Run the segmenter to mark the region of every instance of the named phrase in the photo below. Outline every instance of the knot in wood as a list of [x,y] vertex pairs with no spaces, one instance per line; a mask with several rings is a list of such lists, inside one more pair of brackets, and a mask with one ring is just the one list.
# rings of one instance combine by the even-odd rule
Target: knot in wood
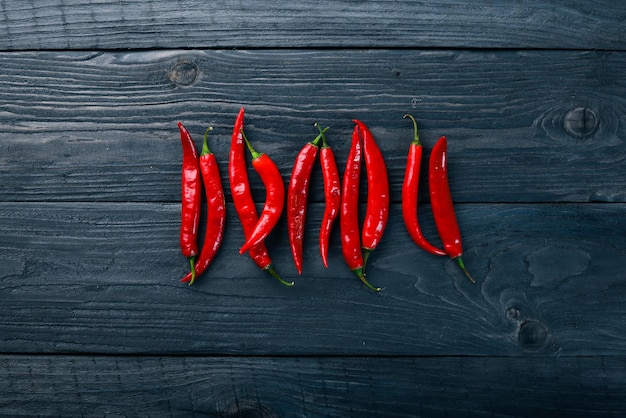
[[191,62],[181,61],[173,66],[169,73],[169,77],[171,81],[178,85],[187,86],[193,84],[196,80],[199,74],[199,68],[195,63]]
[[593,111],[584,107],[581,107],[574,109],[567,113],[564,119],[564,128],[569,134],[577,138],[584,138],[589,136],[596,130],[598,123],[598,119]]
[[519,309],[515,307],[511,307],[506,310],[506,316],[509,320],[514,321],[519,320],[521,316],[521,313]]
[[537,320],[528,320],[521,323],[518,333],[518,340],[522,348],[529,351],[536,351],[543,347],[547,339],[548,332],[545,326]]

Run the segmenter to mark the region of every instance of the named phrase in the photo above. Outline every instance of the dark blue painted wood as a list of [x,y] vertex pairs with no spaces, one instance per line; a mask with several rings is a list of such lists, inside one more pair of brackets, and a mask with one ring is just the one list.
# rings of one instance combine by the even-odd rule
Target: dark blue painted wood
[[282,0],[267,2],[224,0],[217,2],[190,0],[171,2],[159,0],[128,0],[120,3],[98,2],[81,0],[66,4],[51,0],[40,0],[35,5],[4,1],[0,6],[0,50],[128,49],[220,47],[225,48],[254,47],[412,47],[604,49],[624,49],[626,38],[623,22],[626,17],[626,11],[622,3],[611,0],[572,0],[557,2],[542,0],[530,2],[477,0],[471,3],[443,0],[425,2],[386,0],[348,2],[337,0],[323,0],[311,4]]
[[[626,105],[626,53],[551,51],[518,52],[421,50],[364,51],[267,50],[261,51],[185,51],[109,53],[94,56],[90,53],[0,53],[0,62],[7,75],[0,90],[0,164],[0,193],[7,201],[133,201],[174,202],[179,200],[180,146],[176,123],[180,119],[191,131],[199,145],[207,124],[215,128],[209,140],[225,174],[233,122],[241,105],[247,108],[246,126],[248,135],[258,148],[276,160],[286,182],[298,149],[317,134],[314,121],[329,127],[328,138],[343,169],[355,116],[368,124],[379,142],[389,167],[393,201],[399,202],[407,150],[412,137],[412,125],[401,116],[410,111],[419,120],[426,156],[440,134],[449,138],[452,189],[457,202],[624,202],[626,198],[626,149],[623,116]],[[180,86],[172,81],[183,61],[198,73],[192,85]],[[321,181],[312,184],[312,200],[322,201]],[[263,199],[262,185],[255,174],[251,176],[258,201]]]
[[[625,207],[625,8],[617,1],[511,2],[321,1],[313,7],[283,1],[257,2],[140,1],[110,2],[44,0],[36,2],[0,2],[0,353],[0,415],[259,416],[626,416],[624,401]],[[303,276],[297,278],[289,257],[284,220],[267,242],[279,272],[298,283],[285,289],[236,252],[243,239],[231,205],[225,243],[210,272],[191,288],[177,282],[188,266],[177,249],[180,154],[175,121],[182,120],[199,140],[207,124],[216,126],[211,144],[221,162],[226,161],[232,120],[242,104],[248,109],[247,132],[258,148],[273,155],[286,181],[296,152],[316,133],[313,122],[331,126],[329,138],[343,166],[354,116],[370,124],[388,162],[392,189],[392,216],[383,242],[368,262],[368,278],[386,289],[378,296],[368,291],[347,269],[340,257],[338,230],[333,233],[331,267],[326,271],[319,261],[315,236],[323,208],[319,169],[314,170]],[[423,253],[410,242],[399,217],[400,188],[411,128],[402,114],[415,113],[427,151],[441,133],[449,137],[451,185],[464,238],[465,262],[479,282],[472,286],[452,261]],[[428,206],[420,207],[420,218],[428,236],[437,239]],[[264,192],[253,174],[255,198],[261,206]]]
[[[278,272],[297,283],[292,289],[284,287],[237,252],[244,240],[231,205],[224,243],[211,269],[192,288],[177,282],[189,268],[177,245],[179,206],[174,204],[30,203],[0,204],[0,219],[4,232],[0,239],[1,353],[73,352],[90,353],[284,355],[430,355],[523,356],[530,354],[557,356],[625,355],[626,336],[622,330],[625,287],[624,204],[579,204],[573,205],[457,204],[458,217],[464,237],[465,263],[479,283],[472,285],[452,260],[429,255],[412,244],[402,224],[398,204],[391,207],[390,222],[379,248],[370,256],[367,272],[370,282],[386,288],[378,296],[364,287],[342,262],[337,228],[333,233],[329,269],[322,267],[316,238],[323,205],[311,205],[306,232],[304,274],[298,277],[289,254],[285,223],[281,223],[267,242]],[[426,206],[421,213],[424,232],[438,244],[430,212]]]
[[437,357],[364,358],[342,357],[220,357],[148,357],[0,356],[0,374],[11,378],[0,380],[0,411],[5,415],[87,415],[237,417],[350,417],[379,415],[387,417],[444,416],[505,416],[528,417],[577,416],[595,417],[620,416],[626,412],[624,369],[626,362],[625,356],[569,357],[532,357],[513,360],[509,358]]

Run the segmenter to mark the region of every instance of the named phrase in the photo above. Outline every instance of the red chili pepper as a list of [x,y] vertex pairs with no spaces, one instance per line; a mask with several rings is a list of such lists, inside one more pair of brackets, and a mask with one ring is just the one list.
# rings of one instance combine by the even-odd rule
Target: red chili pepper
[[333,151],[326,141],[325,136],[322,131],[322,145],[320,151],[320,162],[322,174],[325,202],[325,209],[320,230],[320,236],[319,240],[321,257],[324,267],[328,268],[328,253],[330,234],[334,221],[339,213],[341,198],[341,186],[336,161]]
[[282,177],[278,168],[271,158],[266,154],[255,151],[242,130],[242,134],[245,142],[252,156],[252,164],[264,184],[266,191],[266,198],[263,210],[254,229],[240,250],[240,254],[244,253],[254,246],[263,241],[269,234],[277,223],[282,213],[285,201],[285,189]]
[[178,122],[183,153],[182,166],[182,201],[180,235],[179,240],[182,254],[189,259],[192,277],[195,277],[195,257],[198,253],[197,238],[200,214],[201,200],[201,179],[197,151],[191,135],[181,122]]
[[[250,236],[258,220],[255,204],[250,189],[247,171],[244,149],[244,141],[242,133],[244,122],[244,109],[242,106],[236,119],[233,129],[228,169],[230,186],[232,196],[235,209],[242,225],[243,231],[246,238]],[[248,254],[259,268],[267,272],[283,284],[289,286],[293,285],[293,282],[287,282],[280,277],[274,268],[270,256],[263,241],[255,246],[251,247]]]
[[419,247],[432,254],[437,255],[446,255],[446,252],[428,242],[423,234],[419,225],[417,213],[418,201],[418,191],[423,148],[419,139],[417,123],[413,116],[406,114],[403,118],[409,118],[413,121],[414,133],[414,138],[410,145],[408,154],[402,191],[402,211],[404,223],[411,238]]
[[207,205],[207,213],[206,230],[203,245],[195,265],[195,275],[190,271],[180,282],[188,282],[191,286],[197,277],[203,273],[208,268],[222,243],[226,217],[226,210],[224,194],[219,170],[215,156],[210,150],[207,143],[207,137],[212,128],[210,126],[205,133],[202,150],[199,159],[199,163],[205,190]]
[[306,217],[308,192],[311,172],[319,149],[318,145],[324,131],[320,130],[320,134],[313,140],[307,143],[301,150],[297,156],[293,167],[287,192],[287,205],[288,233],[291,251],[298,274],[302,273],[303,244],[304,230]]
[[463,252],[461,241],[461,236],[453,204],[449,187],[447,160],[447,141],[444,135],[437,142],[433,148],[429,162],[429,184],[431,203],[433,211],[433,215],[438,232],[444,245],[444,249],[448,256],[455,260],[472,283],[476,283],[467,270],[461,256]]
[[358,125],[355,125],[353,130],[351,147],[349,153],[344,174],[341,197],[340,227],[342,246],[342,253],[345,261],[351,271],[355,273],[360,280],[370,289],[379,292],[381,288],[374,287],[366,280],[363,268],[364,264],[361,249],[361,244],[359,226],[358,222],[359,188],[361,165],[361,141],[358,129]]
[[389,185],[386,165],[382,154],[369,128],[361,121],[354,119],[353,121],[359,128],[363,143],[363,153],[366,170],[368,189],[367,204],[365,216],[362,229],[362,245],[364,252],[364,267],[369,256],[379,244],[387,224],[389,212]]

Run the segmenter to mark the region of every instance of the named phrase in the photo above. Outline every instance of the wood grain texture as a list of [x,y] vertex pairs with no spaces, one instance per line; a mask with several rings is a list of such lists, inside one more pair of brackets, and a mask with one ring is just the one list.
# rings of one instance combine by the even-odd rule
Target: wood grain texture
[[313,5],[280,0],[263,2],[227,0],[218,3],[193,0],[172,2],[157,0],[144,1],[136,0],[112,3],[93,0],[42,0],[35,3],[0,1],[0,50],[48,50],[208,47],[415,47],[490,48],[624,49],[626,34],[623,23],[626,18],[626,10],[621,3],[610,0],[593,1],[571,0],[557,3],[545,0],[522,3],[510,0],[496,2],[483,0],[467,3],[451,0],[440,0],[426,3],[419,1],[319,1]]
[[230,417],[344,417],[374,416],[395,417],[469,416],[486,417],[621,416],[626,413],[624,369],[626,365],[625,356],[593,357],[474,358],[470,357],[446,358],[348,358],[168,357],[0,356],[0,404],[0,413],[4,416],[28,415],[59,416],[78,415]]
[[[459,1],[330,0],[308,3],[269,1],[48,0],[0,2],[0,416],[412,417],[416,416],[537,417],[570,416],[613,417],[626,416],[626,280],[626,141],[626,7],[612,0]],[[393,205],[385,237],[368,262],[368,280],[386,288],[378,295],[368,290],[344,267],[337,227],[332,235],[330,269],[321,267],[316,237],[323,210],[319,167],[314,169],[305,239],[304,274],[298,277],[290,257],[284,218],[267,242],[278,271],[297,285],[285,288],[237,252],[244,239],[230,203],[225,241],[211,269],[192,288],[178,282],[189,267],[178,248],[181,151],[175,122],[183,121],[199,143],[207,125],[216,127],[210,139],[225,178],[232,123],[241,105],[247,108],[246,131],[257,149],[273,156],[287,182],[296,152],[317,133],[313,123],[331,126],[328,136],[343,172],[354,117],[370,125],[388,163]],[[412,128],[402,117],[408,111],[418,118],[426,155],[440,134],[449,137],[451,186],[464,242],[464,261],[478,282],[472,286],[452,260],[428,255],[411,243],[400,217],[400,187]],[[428,204],[421,203],[419,216],[426,236],[438,243]],[[256,202],[261,205],[265,194],[257,177],[251,173]],[[427,202],[427,187],[421,187],[420,201]]]
[[[99,201],[174,202],[179,200],[180,147],[176,123],[179,119],[190,129],[199,145],[207,124],[216,127],[210,141],[225,174],[232,124],[241,105],[247,107],[246,131],[258,149],[274,157],[286,181],[298,150],[317,133],[314,122],[332,127],[327,135],[343,171],[354,117],[369,124],[388,162],[393,201],[398,202],[408,145],[412,137],[411,123],[401,117],[408,111],[418,118],[426,154],[441,134],[449,138],[451,181],[456,202],[626,202],[626,126],[622,121],[626,106],[626,53],[574,51],[328,50],[198,51],[174,50],[118,53],[74,52],[0,53],[0,199],[4,201]],[[312,184],[312,200],[321,202],[321,181]],[[259,179],[253,174],[254,190],[261,190]]]
[[[392,207],[390,223],[381,244],[368,261],[368,278],[374,285],[386,287],[379,295],[367,290],[346,268],[340,256],[338,229],[333,232],[329,270],[324,269],[319,259],[316,233],[323,209],[319,203],[310,207],[305,239],[304,275],[297,277],[289,253],[285,226],[282,222],[267,242],[279,273],[297,282],[293,289],[282,286],[236,252],[244,240],[231,205],[224,243],[209,272],[193,288],[178,282],[188,267],[177,246],[179,206],[174,204],[34,203],[0,203],[0,335],[0,353],[95,353],[285,355],[473,355],[488,356],[625,355],[626,337],[623,327],[626,291],[623,238],[626,233],[625,204],[559,204],[555,205],[473,204],[456,205],[464,239],[466,264],[479,282],[472,286],[453,261],[424,253],[411,242],[402,224],[398,204]],[[425,233],[437,243],[431,216],[426,206],[421,213]]]

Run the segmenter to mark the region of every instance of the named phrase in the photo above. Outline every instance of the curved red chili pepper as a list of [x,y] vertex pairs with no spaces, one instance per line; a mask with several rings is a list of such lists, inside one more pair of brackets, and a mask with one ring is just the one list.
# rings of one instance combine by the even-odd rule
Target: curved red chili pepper
[[[242,226],[243,231],[246,238],[250,236],[258,220],[256,208],[250,189],[245,156],[244,141],[242,133],[244,122],[244,108],[242,107],[239,112],[234,125],[232,136],[228,168],[230,188],[235,209]],[[289,286],[293,285],[293,282],[287,282],[280,277],[274,268],[270,256],[263,241],[255,246],[251,247],[248,253],[251,258],[260,269],[267,272],[283,284]]]
[[291,252],[298,274],[302,274],[303,243],[304,231],[307,208],[307,202],[310,177],[317,154],[319,148],[318,144],[322,136],[322,129],[316,138],[305,145],[298,154],[293,167],[287,192],[287,204],[288,234]]
[[351,146],[347,160],[343,178],[341,198],[340,221],[340,227],[343,257],[350,270],[355,273],[360,280],[370,289],[379,292],[381,288],[374,287],[366,280],[363,268],[364,264],[361,249],[361,244],[359,226],[358,222],[359,188],[361,165],[361,141],[358,129],[358,125],[355,125],[353,130]]
[[456,261],[471,282],[475,284],[475,281],[466,269],[461,256],[463,252],[462,248],[461,237],[449,187],[447,160],[447,139],[443,135],[434,146],[430,156],[429,165],[429,188],[434,220],[439,234],[443,243],[445,252]]
[[202,150],[199,159],[199,163],[205,190],[207,204],[206,225],[206,230],[203,245],[195,264],[195,275],[190,272],[180,282],[188,282],[191,286],[197,277],[203,273],[208,268],[221,245],[223,237],[226,217],[226,210],[224,194],[219,169],[215,155],[210,150],[207,143],[208,133],[213,129],[210,126],[205,133]]
[[278,168],[271,158],[266,153],[259,153],[253,148],[242,130],[242,134],[245,142],[252,156],[252,165],[261,179],[266,189],[266,198],[263,210],[254,229],[240,250],[240,254],[244,253],[254,246],[261,242],[267,237],[279,220],[283,210],[285,201],[285,189],[282,177]]
[[182,166],[182,197],[181,218],[180,235],[179,240],[182,254],[189,259],[192,276],[195,277],[195,257],[198,253],[197,236],[200,216],[201,198],[201,189],[202,189],[199,165],[197,151],[191,135],[181,122],[178,122],[183,153]]
[[361,121],[354,119],[353,121],[359,128],[363,143],[363,153],[367,177],[368,193],[366,211],[362,229],[362,245],[364,252],[364,266],[370,254],[379,244],[387,224],[389,213],[389,185],[386,165],[382,154],[369,128]]
[[322,134],[322,145],[320,151],[320,162],[322,174],[325,202],[325,207],[320,230],[320,236],[319,240],[321,257],[324,267],[328,268],[328,253],[330,234],[334,221],[339,213],[341,198],[341,185],[339,177],[337,165],[333,151],[326,141],[325,135]]
[[419,139],[417,123],[413,116],[406,114],[403,118],[409,118],[413,121],[414,133],[414,138],[410,145],[408,154],[402,191],[402,212],[405,226],[412,240],[420,247],[431,254],[438,255],[446,255],[445,251],[432,245],[424,236],[419,225],[417,213],[418,211],[418,191],[423,148]]

